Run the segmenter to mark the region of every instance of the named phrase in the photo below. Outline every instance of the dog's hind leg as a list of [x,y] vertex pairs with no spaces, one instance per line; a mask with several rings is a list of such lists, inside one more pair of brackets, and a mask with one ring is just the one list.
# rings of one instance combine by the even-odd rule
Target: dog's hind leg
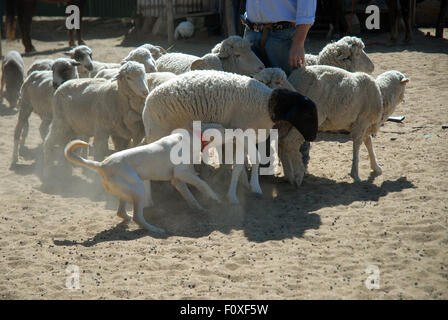
[[123,175],[119,176],[108,177],[108,184],[111,184],[110,189],[113,189],[113,193],[118,195],[119,198],[123,198],[131,200],[133,203],[134,209],[133,220],[141,227],[153,232],[162,233],[166,232],[162,229],[156,227],[146,222],[143,215],[143,210],[146,200],[144,182],[139,178],[135,172],[126,172],[126,176]]
[[119,204],[117,212],[117,215],[121,218],[127,221],[131,219],[132,217],[126,211],[126,201],[122,199],[119,199]]

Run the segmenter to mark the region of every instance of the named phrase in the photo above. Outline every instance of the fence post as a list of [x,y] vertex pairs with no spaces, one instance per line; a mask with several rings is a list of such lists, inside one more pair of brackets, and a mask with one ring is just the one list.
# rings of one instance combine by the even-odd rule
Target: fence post
[[174,43],[174,18],[173,1],[175,0],[166,0],[166,4],[167,24],[167,28],[168,42],[170,45]]

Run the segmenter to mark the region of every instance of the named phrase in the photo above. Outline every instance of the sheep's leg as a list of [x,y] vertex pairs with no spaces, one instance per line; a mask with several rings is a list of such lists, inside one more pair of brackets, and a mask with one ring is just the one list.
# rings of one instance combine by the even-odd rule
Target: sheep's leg
[[119,137],[115,136],[111,136],[115,149],[115,151],[119,151],[124,150],[128,147],[129,141],[129,140]]
[[94,160],[97,161],[102,161],[107,156],[108,152],[108,135],[103,133],[103,132],[95,133],[93,145],[94,149]]
[[366,135],[364,138],[364,143],[368,151],[370,161],[371,169],[378,175],[382,174],[382,170],[377,161],[377,158],[373,147],[373,143],[371,135]]
[[176,179],[172,179],[171,182],[172,184],[178,191],[191,207],[197,209],[201,211],[205,211],[205,210],[197,201],[191,193],[186,184],[182,181]]
[[221,202],[217,195],[204,180],[200,179],[195,173],[193,168],[188,165],[186,166],[176,166],[174,169],[174,178],[176,179],[192,185],[212,199],[218,202]]
[[[59,150],[64,147],[69,142],[72,135],[71,129],[67,127],[65,123],[56,120],[56,121],[53,120],[48,133],[45,139],[43,144],[43,148],[44,178],[48,178],[50,168],[53,164],[55,151]],[[61,151],[61,157],[64,155]],[[65,165],[66,161],[63,162]]]
[[46,135],[47,136],[50,124],[51,124],[51,119],[47,119],[43,118],[41,124],[39,128],[39,131],[42,139],[45,139]]
[[241,173],[244,168],[244,164],[235,164],[233,168],[231,180],[229,188],[227,195],[227,197],[230,203],[235,204],[239,204],[239,201],[236,194],[237,184]]
[[18,160],[18,154],[19,142],[22,147],[24,144],[24,138],[21,142],[20,139],[21,136],[23,131],[28,131],[28,120],[30,116],[32,111],[32,107],[27,103],[22,102],[19,113],[18,120],[15,130],[14,135],[14,141],[13,154],[12,165],[16,164]]
[[252,192],[255,193],[256,196],[260,198],[263,198],[263,193],[259,183],[259,164],[252,164],[251,175],[250,183],[251,189]]

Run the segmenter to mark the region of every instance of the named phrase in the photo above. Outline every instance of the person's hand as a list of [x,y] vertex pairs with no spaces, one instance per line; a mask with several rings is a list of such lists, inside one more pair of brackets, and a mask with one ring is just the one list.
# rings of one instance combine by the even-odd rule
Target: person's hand
[[295,69],[302,66],[305,66],[305,49],[303,45],[292,45],[290,49],[289,56],[289,64],[293,70],[294,69]]

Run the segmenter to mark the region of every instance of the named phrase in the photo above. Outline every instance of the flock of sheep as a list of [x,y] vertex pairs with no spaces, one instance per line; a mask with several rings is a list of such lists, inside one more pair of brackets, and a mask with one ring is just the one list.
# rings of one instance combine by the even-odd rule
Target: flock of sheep
[[[71,168],[69,161],[95,170],[99,173],[106,190],[119,198],[118,216],[129,219],[124,206],[128,200],[134,203],[134,220],[145,229],[160,232],[164,231],[145,222],[142,208],[152,205],[149,180],[170,181],[192,207],[202,209],[186,185],[191,184],[213,199],[219,201],[218,197],[203,180],[198,177],[192,165],[173,165],[166,158],[169,153],[183,138],[171,132],[180,127],[191,131],[193,121],[201,121],[203,129],[214,128],[223,132],[226,128],[237,129],[269,129],[281,123],[278,154],[286,177],[290,183],[300,187],[306,169],[299,149],[303,142],[314,140],[318,131],[335,132],[349,132],[353,141],[353,155],[351,175],[355,181],[359,181],[358,168],[360,146],[364,143],[368,150],[372,171],[381,174],[371,139],[404,97],[405,86],[409,79],[399,71],[390,70],[373,79],[374,65],[365,52],[362,40],[355,37],[345,37],[324,47],[319,55],[306,55],[307,66],[294,70],[289,77],[279,68],[266,68],[253,52],[249,42],[238,36],[231,36],[216,45],[211,51],[202,57],[179,53],[167,53],[162,47],[145,44],[133,50],[119,63],[106,63],[93,60],[91,49],[83,44],[65,53],[70,58],[46,59],[37,60],[29,67],[26,77],[24,63],[19,53],[12,51],[6,55],[2,66],[1,97],[5,96],[10,106],[19,108],[18,120],[14,135],[13,166],[19,161],[19,154],[28,133],[28,118],[33,111],[41,118],[40,133],[43,140],[43,178],[48,179],[56,163],[70,172]],[[258,163],[252,165],[250,183],[247,178],[244,164],[234,164],[227,198],[232,203],[238,203],[236,191],[239,180],[257,194],[262,194],[258,179]],[[87,153],[74,153],[75,149],[89,144],[76,138],[86,141],[93,137],[93,160],[87,160]],[[109,155],[108,143],[110,137],[116,153]],[[233,139],[222,144],[234,144]]]

